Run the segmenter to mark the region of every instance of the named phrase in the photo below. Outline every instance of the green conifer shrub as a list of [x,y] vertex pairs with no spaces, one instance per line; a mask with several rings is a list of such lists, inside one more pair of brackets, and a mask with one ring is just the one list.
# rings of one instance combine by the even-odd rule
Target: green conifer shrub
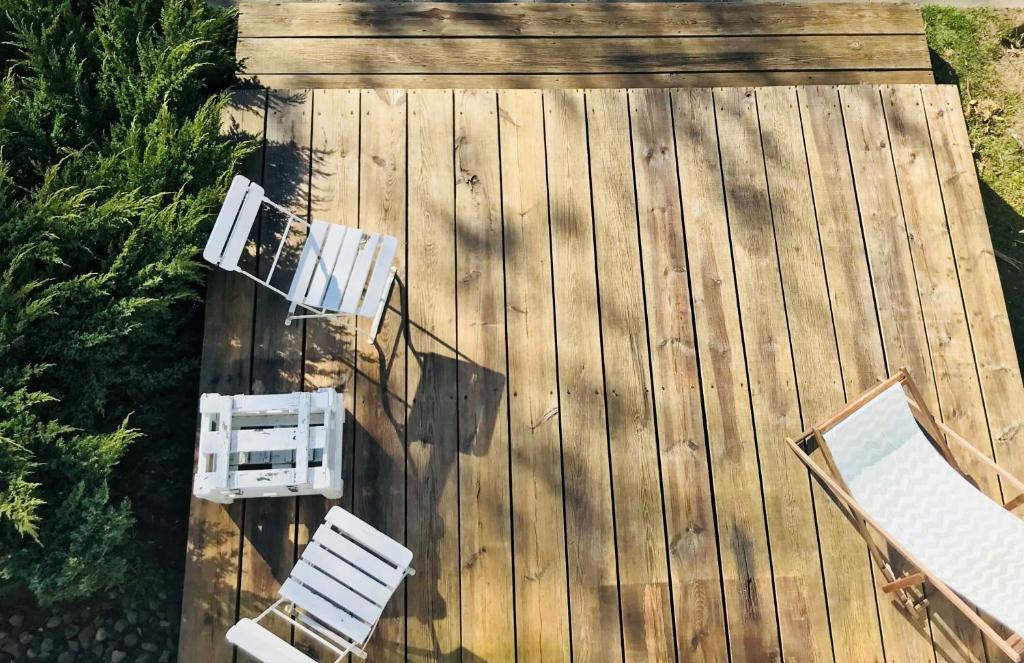
[[166,545],[184,530],[193,443],[202,295],[206,271],[196,259],[231,174],[252,145],[227,140],[219,134],[224,90],[234,71],[234,14],[210,8],[201,0],[0,0],[0,585],[7,591],[29,590],[43,603],[75,600],[133,583],[183,556],[183,547]]

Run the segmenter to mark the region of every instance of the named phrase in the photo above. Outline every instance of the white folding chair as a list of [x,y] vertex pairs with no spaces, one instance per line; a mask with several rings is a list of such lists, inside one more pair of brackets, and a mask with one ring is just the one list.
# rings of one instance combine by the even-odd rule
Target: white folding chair
[[405,577],[415,573],[411,567],[412,553],[405,547],[339,507],[332,507],[279,592],[280,599],[254,619],[242,619],[226,632],[228,641],[264,663],[316,663],[259,623],[271,615],[283,620],[336,655],[335,663],[351,653],[366,659],[365,645],[372,635],[387,603]]
[[[285,325],[296,319],[353,316],[373,318],[368,342],[373,344],[397,270],[393,265],[398,246],[397,238],[318,220],[308,223],[264,196],[263,187],[239,175],[233,179],[203,253],[205,260],[226,270],[239,272],[284,297],[291,303]],[[265,278],[246,271],[239,264],[254,223],[264,203],[286,215],[287,223]],[[308,234],[287,293],[271,283],[293,224],[304,226]],[[308,312],[296,316],[298,308]]]

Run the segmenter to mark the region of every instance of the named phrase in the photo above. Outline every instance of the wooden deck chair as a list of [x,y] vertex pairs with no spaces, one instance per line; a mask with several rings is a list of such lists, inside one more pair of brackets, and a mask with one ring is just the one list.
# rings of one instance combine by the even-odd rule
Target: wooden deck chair
[[[1011,511],[1024,502],[1024,484],[931,415],[906,371],[883,381],[788,444],[867,541],[870,553],[885,577],[884,592],[896,594],[912,614],[924,606],[928,590],[939,591],[1013,661],[1021,661],[1024,648],[1024,566],[1024,523]],[[951,452],[949,441],[1002,478],[1004,488],[1022,492],[1004,505],[991,500],[971,483]],[[912,568],[897,578],[888,554],[871,534],[876,531]],[[1013,633],[1005,638],[976,612],[977,608]],[[820,467],[809,455],[820,450],[826,468]]]
[[[234,177],[203,252],[204,259],[226,270],[239,272],[291,301],[285,325],[296,319],[353,316],[372,318],[369,341],[374,342],[396,273],[393,263],[398,247],[397,238],[318,220],[308,223],[264,196],[264,189],[241,175]],[[273,261],[265,278],[245,271],[239,264],[254,223],[264,203],[286,215],[287,224],[275,251]],[[287,293],[270,284],[293,225],[305,226],[308,233]],[[297,315],[298,308],[308,312]]]
[[281,619],[334,654],[336,663],[351,653],[366,659],[365,645],[372,635],[387,603],[405,577],[414,574],[411,551],[341,508],[333,506],[279,591],[280,599],[254,619],[243,618],[228,630],[227,641],[264,663],[316,663],[313,659],[296,649],[259,623],[271,616]]

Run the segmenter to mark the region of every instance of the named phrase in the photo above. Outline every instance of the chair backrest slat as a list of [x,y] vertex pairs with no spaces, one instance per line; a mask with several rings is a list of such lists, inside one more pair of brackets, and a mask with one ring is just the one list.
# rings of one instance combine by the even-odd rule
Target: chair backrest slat
[[263,199],[264,189],[242,176],[235,176],[223,203],[204,250],[204,259],[227,270],[236,269],[246,243],[250,237],[253,225],[259,213]]
[[399,568],[403,572],[409,568],[413,556],[410,550],[391,538],[339,507],[333,507],[326,516],[326,521],[359,544],[388,562]]
[[374,265],[373,272],[366,289],[365,299],[359,311],[360,315],[367,317],[375,315],[381,298],[384,294],[384,290],[387,285],[392,263],[397,251],[398,243],[396,238],[388,236],[382,236],[378,255]]
[[390,598],[393,592],[391,588],[386,586],[360,569],[332,553],[318,542],[312,542],[303,552],[302,559],[312,564],[369,599],[378,606],[383,606]]
[[386,586],[392,589],[396,588],[404,576],[404,570],[378,557],[332,529],[329,524],[323,524],[318,529],[314,536],[313,540],[368,575],[376,579]]
[[279,595],[299,606],[311,614],[319,621],[356,643],[363,643],[369,636],[372,626],[363,622],[303,584],[295,576],[290,576],[281,587]]
[[353,228],[353,232],[347,232],[344,239],[323,300],[323,308],[334,311],[339,310],[355,264],[358,251],[363,239],[364,233]]
[[346,611],[366,625],[368,630],[375,624],[384,608],[374,603],[314,565],[303,557],[296,565],[289,576],[298,580]]
[[354,265],[339,308],[340,312],[347,314],[354,314],[358,311],[367,280],[381,236],[375,233],[367,236],[365,243],[361,246]]

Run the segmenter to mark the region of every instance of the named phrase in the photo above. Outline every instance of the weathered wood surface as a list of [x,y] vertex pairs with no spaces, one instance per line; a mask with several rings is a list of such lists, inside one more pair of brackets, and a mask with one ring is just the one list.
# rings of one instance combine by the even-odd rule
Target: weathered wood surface
[[[284,328],[282,306],[231,274],[211,273],[202,389],[238,391],[344,386],[349,407],[345,494],[340,502],[410,546],[418,572],[392,603],[370,649],[376,659],[445,661],[700,660],[969,661],[986,657],[986,643],[940,600],[920,620],[911,620],[881,592],[865,546],[842,515],[785,453],[781,438],[812,424],[888,371],[907,365],[937,413],[1004,464],[1019,468],[1021,382],[955,88],[929,86],[493,91],[330,91],[248,94],[230,114],[244,132],[268,135],[254,172],[296,211],[402,237],[399,276],[376,349],[337,324]],[[227,509],[194,502],[182,621],[181,661],[231,661],[222,633],[235,619],[267,605],[327,504],[321,499],[247,501]],[[270,217],[259,228],[266,235],[280,229]],[[1000,485],[981,476],[983,487],[997,495]]]
[[[192,497],[191,502],[178,654],[182,660],[230,660],[232,651],[223,635],[237,618],[238,573],[244,502],[226,506]],[[246,394],[250,392],[252,333],[254,317],[255,283],[223,271],[211,271],[208,281],[200,385],[201,392],[228,394]],[[224,134],[238,139],[262,141],[265,127],[267,93],[256,91],[241,91],[234,94],[222,122]],[[264,149],[259,149],[244,167],[243,174],[258,182],[262,180]],[[251,268],[255,255],[246,253],[244,266]]]
[[310,73],[258,74],[251,75],[262,86],[273,89],[302,88],[359,88],[367,86],[391,88],[438,89],[544,89],[705,87],[709,86],[738,87],[777,85],[868,84],[929,84],[933,82],[931,70],[894,70],[746,71],[708,72],[562,73],[520,73],[486,74],[462,73],[336,74]]
[[241,3],[237,49],[242,75],[269,87],[582,88],[616,88],[841,83],[928,83],[933,82],[920,9],[907,5],[841,4],[807,6],[686,3]]
[[693,3],[611,2],[584,8],[570,3],[367,3],[361,2],[265,3],[240,2],[239,7],[239,35],[245,37],[298,36],[400,36],[404,37],[425,36],[465,37],[474,36],[561,36],[568,32],[580,36],[711,36],[725,33],[738,35],[857,34],[923,34],[924,26],[920,12],[914,6],[881,4],[749,5],[738,7]]

